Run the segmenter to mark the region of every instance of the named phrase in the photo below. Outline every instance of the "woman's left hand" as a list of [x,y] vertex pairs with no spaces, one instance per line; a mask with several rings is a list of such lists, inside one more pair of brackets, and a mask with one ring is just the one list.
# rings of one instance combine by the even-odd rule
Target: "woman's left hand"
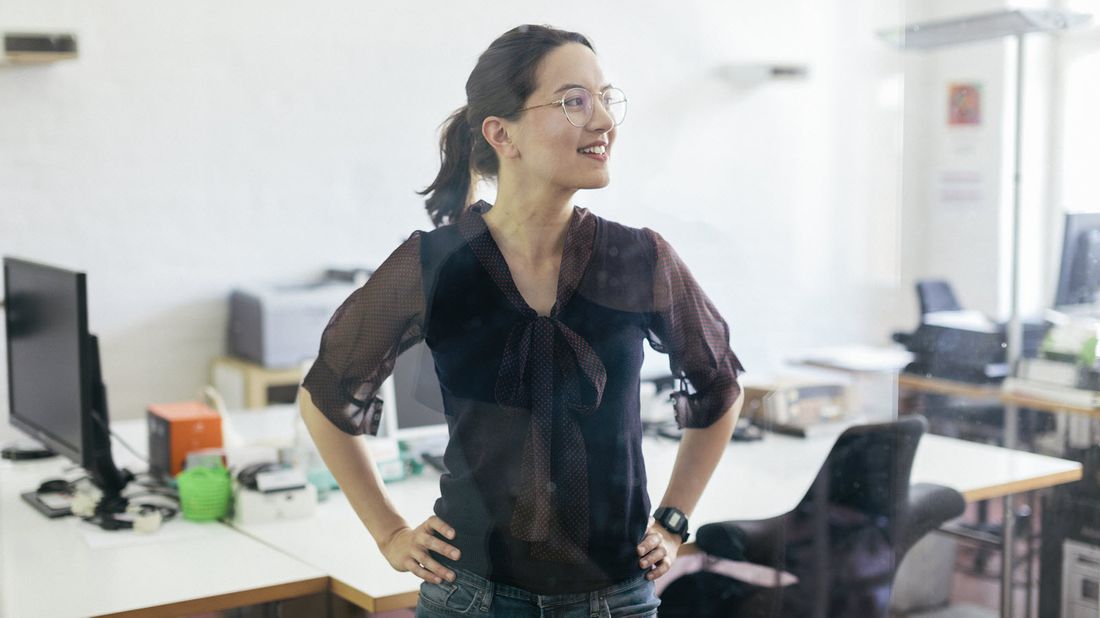
[[651,581],[655,580],[669,571],[677,556],[678,550],[683,540],[677,535],[670,532],[651,518],[647,531],[642,541],[636,549],[640,557],[640,567],[651,569],[645,576]]

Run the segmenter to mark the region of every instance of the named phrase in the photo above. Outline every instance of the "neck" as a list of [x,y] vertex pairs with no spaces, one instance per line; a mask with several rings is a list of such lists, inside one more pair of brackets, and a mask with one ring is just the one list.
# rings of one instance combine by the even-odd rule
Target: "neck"
[[532,266],[559,259],[564,246],[564,238],[573,213],[572,200],[575,190],[562,191],[544,187],[540,189],[525,188],[502,182],[498,187],[497,198],[491,210],[483,218],[493,234],[494,239],[509,255],[518,257]]

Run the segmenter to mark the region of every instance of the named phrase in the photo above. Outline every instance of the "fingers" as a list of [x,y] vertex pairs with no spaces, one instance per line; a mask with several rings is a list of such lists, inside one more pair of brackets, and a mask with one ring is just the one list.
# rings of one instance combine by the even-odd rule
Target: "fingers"
[[667,556],[668,552],[663,546],[658,546],[657,548],[651,551],[641,558],[640,565],[641,567],[645,568],[660,562]]
[[456,532],[452,527],[437,516],[433,515],[418,528],[414,535],[414,542],[410,552],[411,556],[408,562],[416,564],[409,567],[409,571],[427,581],[440,584],[442,580],[453,581],[455,577],[454,573],[429,555],[429,550],[457,561],[462,556],[458,549],[435,536],[432,531],[436,531],[449,539],[455,538]]
[[671,569],[671,561],[669,560],[662,559],[655,568],[646,573],[646,578],[652,581],[666,574]]
[[645,536],[643,540],[637,548],[638,555],[643,556],[661,545],[662,538],[657,532],[650,532]]
[[662,576],[670,570],[672,561],[668,559],[668,552],[659,533],[650,532],[643,540],[636,549],[641,557],[639,563],[642,568],[647,568],[651,570],[646,575],[647,579],[652,581]]
[[423,566],[414,558],[410,556],[407,560],[405,566],[408,571],[428,582],[435,583],[441,583],[441,578],[437,575]]
[[455,537],[455,530],[449,525],[437,516],[433,515],[424,524],[429,528],[437,531],[447,538],[453,540]]
[[452,582],[455,578],[455,574],[438,562],[430,557],[427,552],[420,549],[415,549],[412,553],[414,560],[419,563],[418,566],[422,568],[428,573],[428,577],[423,577],[426,581],[430,581],[434,583],[441,583],[442,578]]
[[455,536],[455,530],[436,516],[433,516],[426,521],[422,527],[422,531],[423,535],[416,538],[424,548],[434,551],[453,560],[458,560],[460,557],[460,551],[453,546],[441,540],[429,531],[433,530],[437,531],[452,540]]

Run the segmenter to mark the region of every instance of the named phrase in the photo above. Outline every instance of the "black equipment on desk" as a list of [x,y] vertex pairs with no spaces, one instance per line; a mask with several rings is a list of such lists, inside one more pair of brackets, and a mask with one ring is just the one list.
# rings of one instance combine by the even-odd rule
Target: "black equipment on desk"
[[[1010,374],[1005,352],[1006,326],[999,323],[991,333],[922,323],[913,333],[902,337],[895,336],[895,340],[905,343],[907,349],[915,355],[915,359],[905,368],[906,372],[975,383],[998,382]],[[1024,323],[1024,357],[1034,357],[1049,326],[1045,323]]]
[[[104,494],[97,508],[106,515],[124,512],[127,502],[120,492],[134,476],[128,471],[119,469],[112,458],[106,391],[102,378],[98,339],[88,331],[86,274],[17,259],[5,257],[3,261],[9,392],[10,423],[50,449],[82,466]],[[42,503],[36,491],[22,493],[23,499],[49,517],[57,511]]]
[[[905,368],[905,372],[975,383],[998,382],[1010,374],[1006,359],[1007,325],[990,321],[973,320],[974,312],[964,311],[956,300],[948,282],[936,280],[922,280],[917,283],[917,292],[922,314],[920,324],[913,333],[894,333],[893,340],[903,344],[916,358]],[[1025,322],[1023,326],[1023,357],[1035,357],[1050,325],[1045,322]]]
[[[739,418],[731,437],[731,441],[755,441],[763,439],[763,430],[759,427],[753,424],[751,419],[747,418]],[[683,429],[678,427],[675,420],[671,420],[654,424],[651,429],[659,436],[676,440],[682,439],[683,435]]]
[[1080,454],[1084,467],[1082,481],[1057,487],[1050,495],[1043,497],[1040,555],[1039,616],[1096,615],[1100,609],[1100,445],[1094,445]]
[[426,451],[421,454],[421,459],[426,463],[438,471],[445,474],[449,472],[445,464],[443,454]]
[[1064,218],[1063,243],[1058,284],[1054,301],[1055,307],[1095,306],[1100,290],[1100,213],[1067,213]]

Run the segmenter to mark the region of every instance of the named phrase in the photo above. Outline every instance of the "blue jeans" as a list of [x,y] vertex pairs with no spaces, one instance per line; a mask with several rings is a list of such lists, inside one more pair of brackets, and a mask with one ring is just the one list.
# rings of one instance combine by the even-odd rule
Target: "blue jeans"
[[553,595],[541,595],[516,587],[493,582],[466,570],[455,568],[456,581],[437,584],[425,581],[421,584],[416,611],[417,618],[440,618],[457,616],[498,617],[608,618],[631,617],[655,617],[661,601],[656,595],[654,582],[646,579],[644,574],[605,588],[586,593],[573,593]]

